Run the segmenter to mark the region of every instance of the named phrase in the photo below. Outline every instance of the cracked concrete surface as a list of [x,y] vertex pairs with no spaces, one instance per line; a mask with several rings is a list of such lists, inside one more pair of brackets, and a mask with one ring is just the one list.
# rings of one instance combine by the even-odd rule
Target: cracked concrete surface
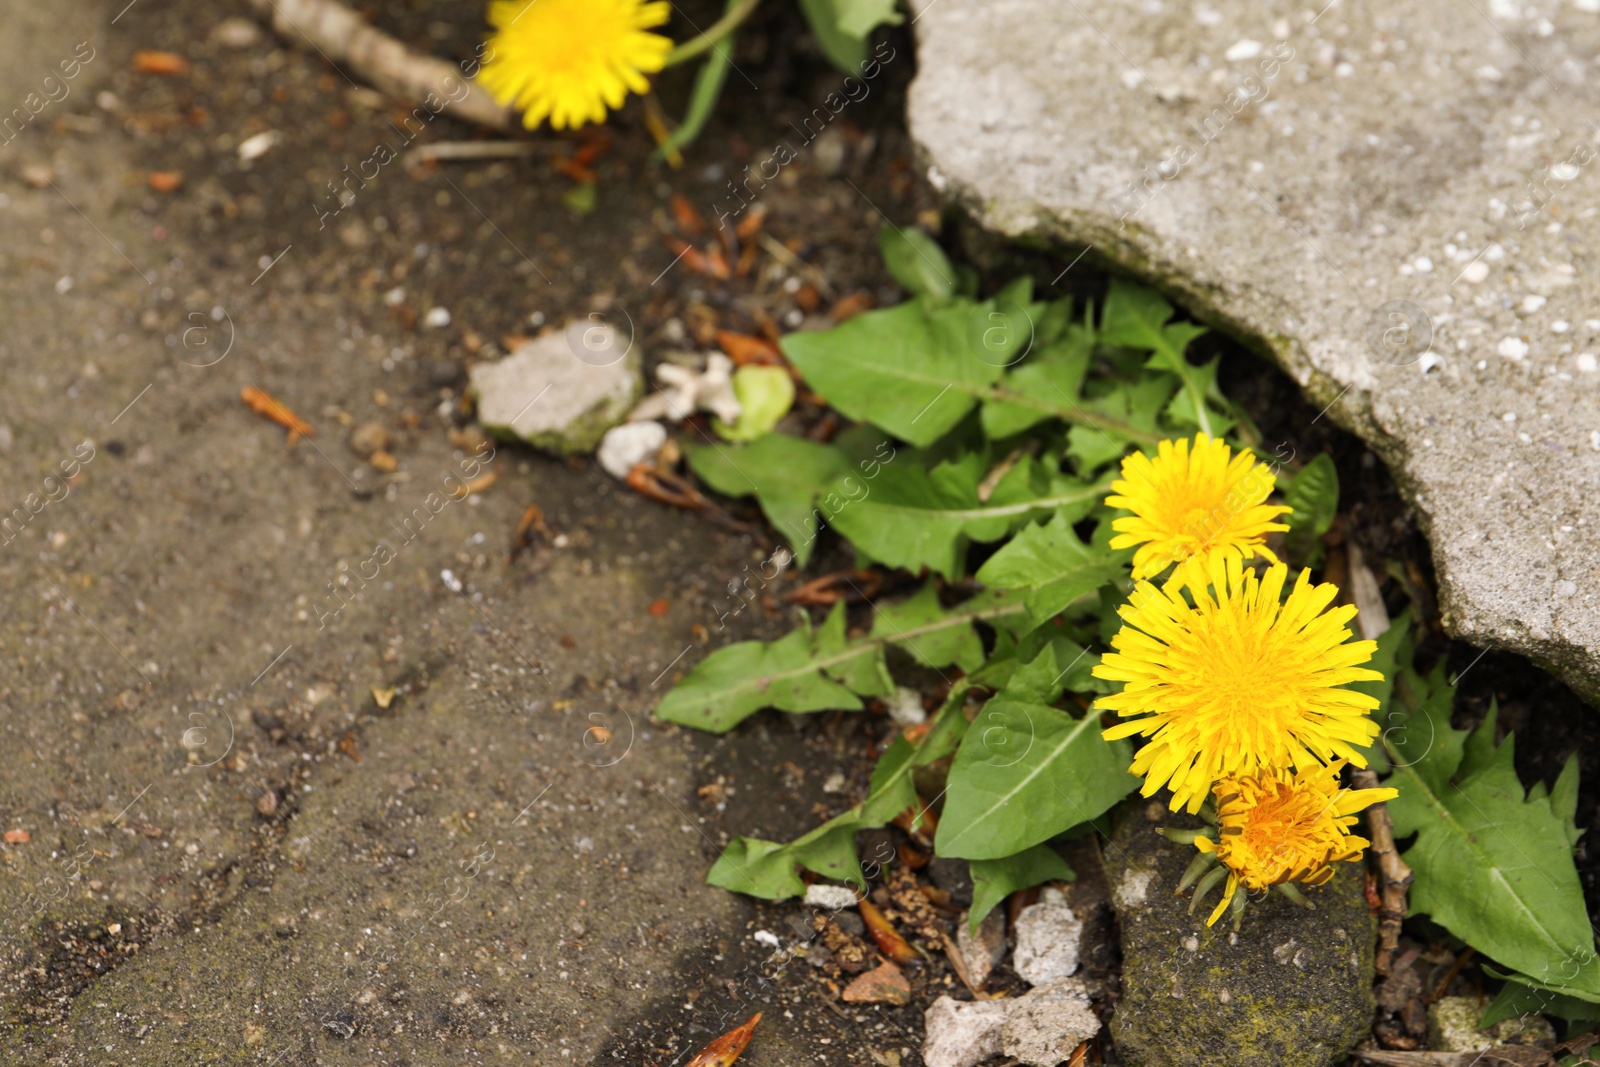
[[1528,3],[1389,5],[1362,2],[1267,9],[1255,4],[1057,3],[1052,0],[919,0],[919,74],[910,94],[910,124],[933,182],[989,228],[1013,239],[1064,246],[1063,267],[1082,249],[1163,286],[1196,315],[1228,330],[1279,362],[1335,421],[1359,434],[1394,472],[1431,538],[1446,626],[1461,640],[1520,653],[1552,669],[1593,702],[1600,693],[1600,510],[1600,296],[1593,279],[1600,218],[1593,204],[1595,69],[1600,17],[1586,5]]

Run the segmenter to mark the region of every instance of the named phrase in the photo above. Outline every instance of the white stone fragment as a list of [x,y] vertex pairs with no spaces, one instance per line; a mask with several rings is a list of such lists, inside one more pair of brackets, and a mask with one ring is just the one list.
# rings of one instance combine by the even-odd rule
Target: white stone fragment
[[922,1054],[926,1067],[971,1067],[1002,1052],[1002,1033],[1008,1006],[1006,1001],[958,1001],[948,996],[941,996],[925,1013],[925,1038]]
[[1038,902],[1024,909],[1018,917],[1015,925],[1016,943],[1013,962],[1015,970],[1026,981],[1036,986],[1054,982],[1072,975],[1079,967],[1079,948],[1083,930],[1082,924],[1059,891],[1052,888],[1045,888]]
[[847,886],[830,885],[818,883],[808,887],[803,902],[808,906],[825,908],[835,910],[855,906],[858,898],[855,890]]
[[597,458],[603,469],[619,480],[625,480],[635,465],[652,461],[666,441],[668,431],[658,422],[634,422],[616,426],[607,431],[598,450]]
[[1514,361],[1521,361],[1528,355],[1529,345],[1518,337],[1506,337],[1499,343],[1496,350],[1499,355]]
[[1068,979],[1037,988],[1009,1003],[1002,1028],[1001,1041],[1003,1054],[1035,1067],[1053,1067],[1068,1059],[1079,1045],[1095,1036],[1100,1028],[1100,1021],[1093,1011],[1085,985],[1077,979]]

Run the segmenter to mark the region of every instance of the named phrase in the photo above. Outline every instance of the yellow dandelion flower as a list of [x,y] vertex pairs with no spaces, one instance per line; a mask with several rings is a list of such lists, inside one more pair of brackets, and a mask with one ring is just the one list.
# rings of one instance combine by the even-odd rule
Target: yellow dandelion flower
[[1119,612],[1125,623],[1093,674],[1126,684],[1121,692],[1100,698],[1096,706],[1136,720],[1118,724],[1103,732],[1108,741],[1141,733],[1150,739],[1138,752],[1129,771],[1146,778],[1142,794],[1148,797],[1166,784],[1174,791],[1170,807],[1198,811],[1214,781],[1279,768],[1303,768],[1336,757],[1367,766],[1355,746],[1366,746],[1380,729],[1367,713],[1378,705],[1373,697],[1341,687],[1351,682],[1382,679],[1381,673],[1360,667],[1377,649],[1374,640],[1352,641],[1348,623],[1357,609],[1348,605],[1327,610],[1338,590],[1331,584],[1312,585],[1305,570],[1280,604],[1287,566],[1276,563],[1259,578],[1236,558],[1212,559],[1207,586],[1191,586],[1192,607],[1176,583],[1161,589],[1142,581]]
[[524,125],[532,130],[547,118],[556,130],[605,120],[607,109],[619,109],[629,91],[642,95],[649,87],[644,75],[661,70],[674,44],[668,38],[645,31],[668,21],[670,5],[663,0],[495,0],[489,7],[489,21],[497,29],[491,40],[492,51],[477,79],[502,105],[513,105],[524,114]]
[[1224,778],[1213,787],[1218,800],[1219,824],[1215,843],[1205,833],[1195,837],[1194,844],[1203,853],[1214,855],[1228,872],[1224,896],[1206,922],[1212,926],[1233,901],[1240,886],[1253,893],[1294,882],[1319,887],[1334,875],[1333,863],[1358,859],[1370,842],[1349,832],[1357,821],[1355,814],[1372,804],[1397,797],[1397,791],[1390,788],[1351,790],[1338,785],[1342,761],[1327,767],[1316,765],[1294,775],[1280,769],[1242,778]]
[[1109,542],[1113,550],[1138,545],[1133,562],[1133,579],[1151,578],[1178,563],[1176,578],[1202,586],[1212,558],[1246,560],[1258,554],[1275,563],[1278,557],[1263,544],[1266,533],[1289,529],[1275,520],[1292,509],[1264,503],[1275,486],[1275,475],[1246,450],[1234,455],[1226,443],[1199,432],[1191,445],[1187,439],[1160,442],[1156,458],[1136,452],[1122,460],[1122,479],[1113,482],[1106,504],[1135,513],[1113,521],[1112,528],[1120,534]]

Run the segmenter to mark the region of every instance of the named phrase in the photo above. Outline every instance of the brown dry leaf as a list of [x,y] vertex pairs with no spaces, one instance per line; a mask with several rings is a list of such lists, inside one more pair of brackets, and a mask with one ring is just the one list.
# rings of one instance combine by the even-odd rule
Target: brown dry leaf
[[842,993],[842,999],[848,1003],[883,1003],[902,1005],[909,1002],[911,992],[909,983],[900,968],[891,962],[885,962],[877,968],[854,979]]
[[763,1015],[758,1012],[743,1024],[711,1042],[692,1060],[688,1063],[686,1067],[728,1067],[736,1061],[749,1044],[755,1027]]
[[858,909],[875,944],[885,957],[898,963],[909,963],[917,960],[921,957],[896,930],[880,909],[870,901],[863,900],[858,903]]
[[456,500],[464,499],[472,494],[481,492],[493,485],[497,479],[497,472],[492,469],[471,480],[466,482],[451,494]]
[[31,836],[27,830],[18,828],[9,830],[4,833],[4,841],[9,844],[19,844],[31,842]]
[[314,436],[315,430],[273,397],[256,387],[248,386],[240,392],[241,400],[254,412],[270,419],[289,430],[288,444],[292,447],[300,437]]
[[707,224],[702,214],[681,194],[673,194],[670,204],[675,223],[679,231],[688,237],[697,237],[706,232]]
[[737,366],[754,365],[775,365],[781,363],[781,356],[778,348],[763,338],[725,330],[718,330],[716,336],[718,344]]
[[876,303],[871,294],[865,291],[858,291],[847,296],[838,301],[830,310],[829,315],[836,323],[845,321],[873,307]]
[[380,710],[387,710],[391,705],[397,693],[396,687],[381,688],[376,686],[371,686],[371,693],[375,703]]
[[189,63],[185,58],[173,52],[148,50],[142,50],[135,53],[132,63],[133,69],[140,73],[159,75],[179,75],[189,72]]

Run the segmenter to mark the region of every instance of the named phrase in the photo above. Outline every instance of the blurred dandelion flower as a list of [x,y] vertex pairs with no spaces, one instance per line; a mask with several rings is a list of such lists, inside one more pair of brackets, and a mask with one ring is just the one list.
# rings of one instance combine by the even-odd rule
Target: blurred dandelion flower
[[1294,775],[1279,769],[1241,778],[1224,778],[1213,787],[1218,803],[1218,829],[1197,834],[1193,842],[1203,855],[1195,865],[1204,867],[1212,857],[1223,865],[1203,880],[1194,897],[1197,904],[1226,869],[1226,886],[1222,898],[1207,920],[1209,927],[1232,905],[1241,912],[1244,898],[1235,899],[1240,885],[1250,892],[1260,892],[1274,886],[1283,887],[1294,900],[1304,901],[1289,883],[1322,886],[1334,875],[1333,863],[1357,860],[1370,842],[1349,832],[1357,821],[1355,813],[1399,794],[1391,788],[1353,790],[1340,787],[1338,775],[1345,762],[1339,761],[1329,766],[1314,765]]
[[1112,483],[1113,494],[1106,499],[1108,506],[1133,511],[1132,515],[1116,519],[1111,526],[1120,534],[1109,542],[1113,550],[1140,545],[1133,558],[1133,578],[1153,578],[1172,564],[1179,564],[1176,576],[1191,584],[1204,585],[1211,559],[1244,560],[1259,554],[1276,563],[1278,557],[1263,544],[1266,533],[1289,529],[1276,520],[1291,508],[1263,503],[1274,489],[1275,475],[1245,450],[1235,455],[1226,443],[1200,432],[1193,440],[1160,441],[1156,458],[1136,452],[1122,460],[1122,478]]
[[643,94],[649,87],[645,75],[661,70],[674,43],[666,37],[645,31],[668,21],[669,3],[659,0],[493,0],[487,14],[496,31],[491,40],[492,50],[477,79],[502,105],[512,105],[523,113],[525,127],[535,129],[548,117],[553,128],[560,129],[604,121],[608,109],[620,108],[628,92]]
[[1358,666],[1371,659],[1376,642],[1348,640],[1355,606],[1328,608],[1338,589],[1332,584],[1311,585],[1308,571],[1302,571],[1290,594],[1280,603],[1288,566],[1276,563],[1260,578],[1234,558],[1213,558],[1208,577],[1212,587],[1189,587],[1193,607],[1175,582],[1162,589],[1141,581],[1119,612],[1125,623],[1093,675],[1125,684],[1121,692],[1102,697],[1095,706],[1135,720],[1105,730],[1108,741],[1141,733],[1150,739],[1137,753],[1129,771],[1146,778],[1141,794],[1148,797],[1167,784],[1174,792],[1170,807],[1198,811],[1214,781],[1278,769],[1305,769],[1335,757],[1366,767],[1356,747],[1367,745],[1380,729],[1367,713],[1378,705],[1373,697],[1341,687],[1351,682],[1382,679],[1378,672]]

